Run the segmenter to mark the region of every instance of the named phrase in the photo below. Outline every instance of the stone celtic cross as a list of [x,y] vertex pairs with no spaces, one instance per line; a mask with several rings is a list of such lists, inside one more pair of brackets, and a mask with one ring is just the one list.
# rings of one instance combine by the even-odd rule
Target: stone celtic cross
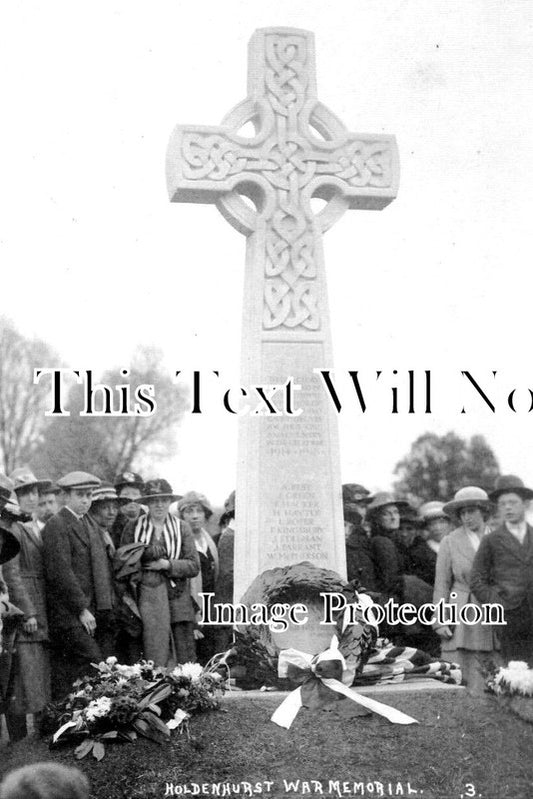
[[[336,422],[312,372],[316,368],[332,368],[331,347],[321,235],[349,208],[381,209],[393,200],[397,193],[399,168],[395,140],[392,136],[349,133],[341,121],[317,99],[313,34],[283,27],[256,30],[249,44],[248,97],[231,111],[219,126],[178,125],[171,138],[167,158],[167,183],[172,202],[215,203],[227,220],[248,239],[242,338],[243,385],[275,383],[291,377],[301,384],[300,405],[305,412],[298,418],[241,419],[237,489],[237,529],[245,532],[236,538],[239,569],[235,593],[237,599],[259,571],[304,560],[345,572],[344,538],[340,492],[340,474]],[[320,197],[326,205],[315,214],[310,199]],[[243,126],[253,122],[255,136],[243,136]]]

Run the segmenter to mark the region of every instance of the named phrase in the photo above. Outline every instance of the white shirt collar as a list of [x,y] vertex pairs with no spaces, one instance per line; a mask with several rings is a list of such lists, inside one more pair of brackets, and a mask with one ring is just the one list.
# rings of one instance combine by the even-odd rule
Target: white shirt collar
[[202,528],[200,532],[194,536],[195,540],[196,550],[206,555],[208,551],[208,542],[207,535],[206,531]]
[[477,552],[482,538],[490,532],[490,527],[489,529],[486,525],[480,537],[479,535],[470,530],[464,529],[474,550]]
[[514,537],[518,539],[520,543],[523,543],[526,535],[527,529],[527,524],[524,519],[521,523],[517,524],[512,524],[508,522],[505,522],[507,529]]

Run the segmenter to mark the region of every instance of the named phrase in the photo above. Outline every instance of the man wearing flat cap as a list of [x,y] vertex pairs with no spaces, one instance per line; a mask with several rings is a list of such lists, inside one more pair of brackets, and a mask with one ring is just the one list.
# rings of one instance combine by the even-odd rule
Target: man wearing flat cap
[[64,505],[59,512],[47,522],[42,532],[45,575],[47,589],[49,625],[53,658],[53,698],[61,698],[70,688],[73,681],[89,671],[90,663],[101,661],[101,651],[94,637],[96,629],[96,613],[112,608],[112,601],[109,588],[102,576],[105,571],[101,560],[107,556],[95,543],[96,537],[91,536],[87,525],[82,522],[91,505],[93,490],[100,486],[100,480],[93,475],[83,472],[71,472],[58,480],[58,486],[62,489]]
[[526,487],[521,479],[513,475],[506,475],[498,478],[493,492],[489,495],[491,500],[497,504],[502,523],[496,530],[482,538],[473,563],[470,586],[480,603],[499,603],[504,607],[506,625],[499,628],[502,656],[505,661],[516,660],[526,661],[533,667],[533,529],[526,521],[526,512],[529,502],[533,497],[533,490]]

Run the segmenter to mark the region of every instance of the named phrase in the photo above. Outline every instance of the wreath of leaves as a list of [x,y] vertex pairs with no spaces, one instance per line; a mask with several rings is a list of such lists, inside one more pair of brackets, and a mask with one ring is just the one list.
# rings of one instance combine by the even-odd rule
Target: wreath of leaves
[[[268,571],[259,576],[250,587],[242,599],[242,604],[249,605],[260,601],[269,608],[276,603],[288,603],[320,601],[322,593],[338,593],[343,595],[350,604],[358,601],[358,582],[346,583],[333,571],[319,568],[308,562],[296,564]],[[228,659],[228,665],[244,667],[245,676],[238,678],[239,686],[246,689],[264,686],[285,690],[295,687],[287,680],[279,678],[277,672],[279,650],[272,641],[269,628],[265,625],[258,626],[250,625],[239,629],[235,634],[235,644],[231,655]],[[376,641],[376,630],[364,621],[362,614],[356,614],[357,625],[349,625],[342,633],[342,613],[338,613],[336,620],[340,651],[345,658],[348,667],[354,671],[356,676],[360,674]]]

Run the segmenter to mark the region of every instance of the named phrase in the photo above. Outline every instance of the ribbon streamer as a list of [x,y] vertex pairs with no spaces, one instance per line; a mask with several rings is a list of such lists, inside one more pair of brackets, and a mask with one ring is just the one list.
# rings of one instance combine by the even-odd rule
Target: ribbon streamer
[[271,721],[286,729],[290,728],[298,712],[304,704],[302,692],[303,690],[312,701],[306,703],[318,708],[328,703],[328,695],[330,691],[340,694],[371,711],[388,719],[391,723],[405,725],[419,723],[415,719],[394,708],[359,694],[336,678],[345,676],[346,664],[342,655],[339,651],[337,638],[333,637],[331,648],[316,657],[293,649],[284,650],[280,652],[278,664],[278,673],[281,678],[289,674],[303,683],[300,687],[291,692],[271,716]]

